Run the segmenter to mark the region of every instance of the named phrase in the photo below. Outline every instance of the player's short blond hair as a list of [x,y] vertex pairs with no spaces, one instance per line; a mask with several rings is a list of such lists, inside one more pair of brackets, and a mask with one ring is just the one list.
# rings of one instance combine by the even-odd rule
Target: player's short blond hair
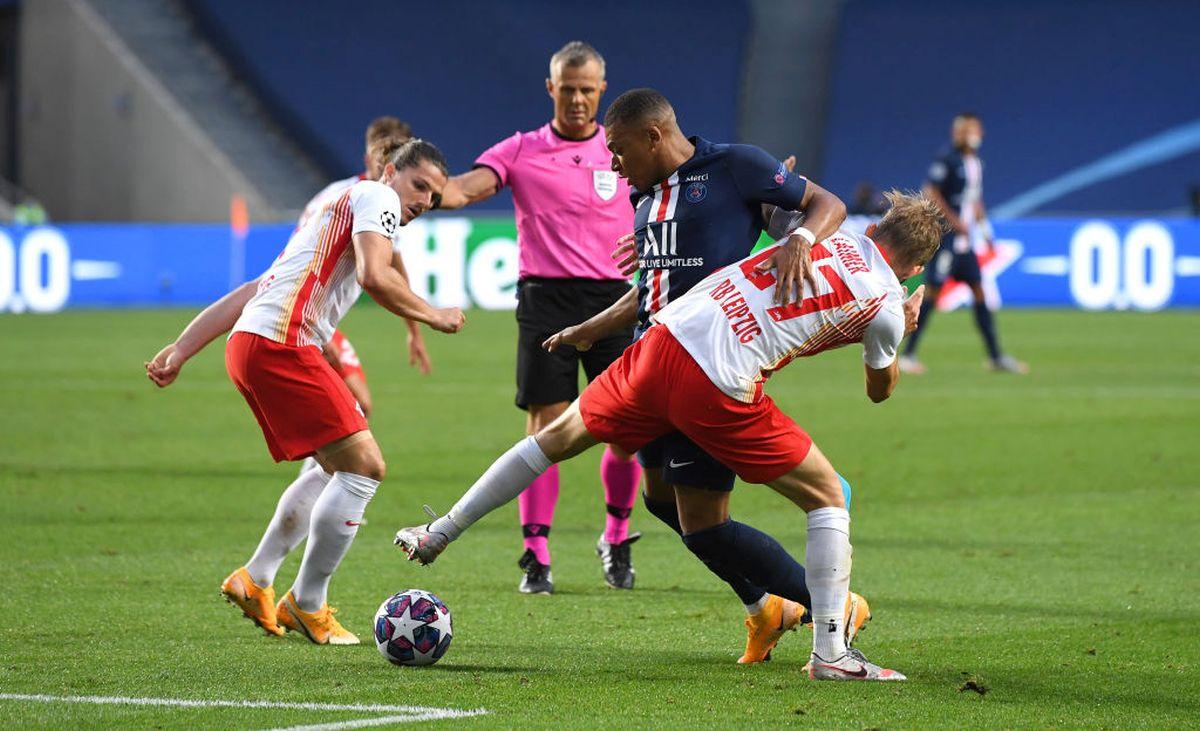
[[365,142],[368,148],[377,141],[393,137],[412,138],[413,134],[412,128],[408,123],[393,116],[382,116],[372,120],[365,133]]
[[937,250],[945,233],[949,230],[939,206],[923,193],[893,189],[884,194],[891,207],[877,225],[874,236],[886,241],[893,256],[901,259],[895,264],[915,266],[927,263]]

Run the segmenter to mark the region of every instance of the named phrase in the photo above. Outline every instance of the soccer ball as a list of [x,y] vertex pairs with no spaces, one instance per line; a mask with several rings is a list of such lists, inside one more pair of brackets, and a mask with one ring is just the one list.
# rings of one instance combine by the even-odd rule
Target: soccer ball
[[410,589],[395,594],[382,603],[375,617],[374,634],[378,650],[388,661],[398,665],[417,666],[433,664],[444,655],[452,640],[452,621],[450,612],[445,604],[434,594],[419,589]]

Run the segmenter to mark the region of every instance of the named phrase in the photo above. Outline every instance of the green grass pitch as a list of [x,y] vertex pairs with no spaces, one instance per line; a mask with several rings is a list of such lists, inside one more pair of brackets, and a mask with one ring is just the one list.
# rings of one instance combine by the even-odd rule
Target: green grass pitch
[[[354,309],[344,326],[365,361],[378,412],[372,423],[389,463],[389,475],[330,591],[340,618],[368,644],[343,649],[263,636],[218,597],[218,582],[248,557],[295,466],[272,464],[249,411],[226,378],[219,343],[187,366],[177,385],[160,392],[144,379],[140,364],[191,317],[191,311],[89,312],[0,318],[0,693],[485,708],[488,716],[436,722],[444,727],[593,727],[1044,728],[1194,727],[1200,717],[1200,563],[1200,315],[1006,311],[998,318],[1003,338],[1034,370],[1025,378],[984,373],[981,347],[966,313],[938,316],[923,352],[929,375],[903,379],[891,401],[873,406],[864,395],[858,347],[798,362],[772,380],[769,390],[854,484],[854,587],[869,598],[876,616],[858,643],[871,658],[909,674],[907,684],[813,684],[800,674],[811,642],[807,629],[785,637],[770,664],[740,667],[743,610],[734,597],[640,506],[635,510],[637,589],[620,593],[604,587],[593,548],[603,518],[597,450],[566,465],[552,545],[557,596],[530,597],[517,594],[519,541],[514,504],[483,520],[430,569],[409,564],[390,544],[395,528],[420,521],[423,502],[443,511],[523,430],[523,415],[512,406],[515,327],[511,313],[472,312],[461,336],[428,335],[436,373],[424,380],[406,365],[401,324],[372,305]],[[0,698],[0,728],[268,728],[351,723],[388,714],[300,709],[93,705]],[[424,669],[394,668],[368,642],[373,611],[387,595],[410,586],[437,592],[454,612],[456,636],[443,663]],[[804,546],[804,515],[762,486],[738,485],[733,515],[772,533],[799,556]],[[286,591],[299,558],[291,558],[276,585]]]

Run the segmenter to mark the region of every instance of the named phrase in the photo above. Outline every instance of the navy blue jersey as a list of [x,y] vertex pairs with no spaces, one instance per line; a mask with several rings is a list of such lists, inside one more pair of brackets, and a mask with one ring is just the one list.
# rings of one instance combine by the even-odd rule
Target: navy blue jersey
[[735,263],[749,254],[763,231],[762,203],[774,205],[791,211],[799,208],[807,186],[807,179],[787,170],[783,164],[761,148],[740,144],[715,144],[698,137],[691,137],[696,152],[668,178],[646,191],[631,191],[631,199],[635,208],[635,231],[640,261],[638,335],[647,328],[649,316],[679,297],[716,269]]
[[930,166],[927,182],[937,189],[950,206],[962,214],[964,203],[972,203],[981,196],[982,184],[982,162],[976,154],[964,155],[956,148],[952,147],[942,151]]

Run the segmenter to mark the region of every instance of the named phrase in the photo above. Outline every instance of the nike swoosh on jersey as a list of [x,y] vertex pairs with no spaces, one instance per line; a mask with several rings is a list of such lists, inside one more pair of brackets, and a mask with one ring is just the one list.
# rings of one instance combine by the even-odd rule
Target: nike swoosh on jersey
[[676,463],[673,459],[668,462],[670,468],[678,468],[689,465],[694,464],[694,461],[680,462]]

